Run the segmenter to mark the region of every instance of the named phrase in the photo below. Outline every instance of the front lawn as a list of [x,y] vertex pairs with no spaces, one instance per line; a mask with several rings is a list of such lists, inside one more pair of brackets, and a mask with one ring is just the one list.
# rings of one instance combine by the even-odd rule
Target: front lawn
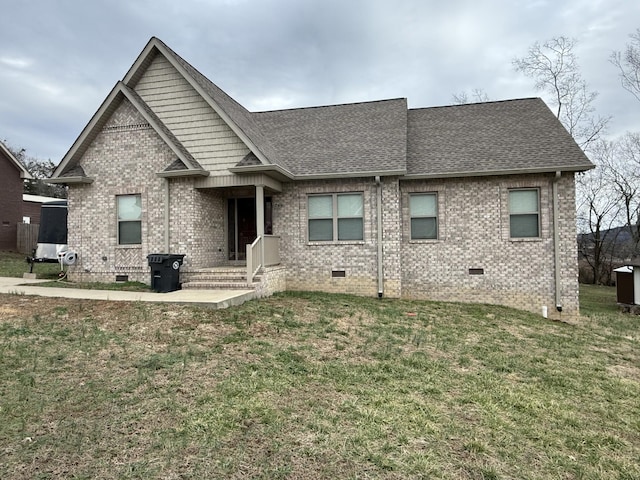
[[372,299],[339,295],[288,293],[220,311],[181,306],[0,295],[0,478],[319,478],[572,479],[640,478],[640,359],[638,318],[589,306],[591,298],[583,299],[585,317],[569,324],[502,307]]
[[[13,252],[0,251],[0,277],[17,277],[22,278],[24,273],[29,272],[30,266],[26,259],[27,255]],[[60,270],[60,265],[57,263],[36,263],[33,267],[33,273],[36,273],[37,278],[50,279],[56,279]]]

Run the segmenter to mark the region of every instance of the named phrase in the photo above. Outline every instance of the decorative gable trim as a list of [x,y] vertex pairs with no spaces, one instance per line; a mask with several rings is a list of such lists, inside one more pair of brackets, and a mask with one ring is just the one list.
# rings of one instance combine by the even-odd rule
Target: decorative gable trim
[[[50,180],[53,183],[74,183],[75,176],[69,176],[69,172],[75,167],[83,155],[101,131],[108,120],[122,102],[126,98],[145,119],[150,127],[156,132],[181,161],[185,168],[182,172],[191,175],[195,174],[205,176],[210,174],[203,169],[155,114],[151,110],[139,96],[122,82],[118,82],[89,122],[55,170]],[[175,170],[172,176],[179,176]]]

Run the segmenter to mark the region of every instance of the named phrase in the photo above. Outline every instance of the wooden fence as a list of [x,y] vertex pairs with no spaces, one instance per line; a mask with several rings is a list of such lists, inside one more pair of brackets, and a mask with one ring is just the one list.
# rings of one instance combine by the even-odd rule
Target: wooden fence
[[17,225],[17,251],[24,254],[31,254],[37,245],[37,241],[39,228],[39,224],[27,224],[21,223]]

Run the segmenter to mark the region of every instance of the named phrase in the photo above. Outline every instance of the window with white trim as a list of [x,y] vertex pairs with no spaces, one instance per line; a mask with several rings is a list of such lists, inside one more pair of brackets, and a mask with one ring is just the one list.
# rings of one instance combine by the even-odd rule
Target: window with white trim
[[362,241],[364,237],[363,232],[363,193],[343,193],[345,194],[308,195],[308,241]]
[[539,195],[539,189],[535,188],[529,188],[525,189],[513,189],[509,191],[510,238],[536,238],[540,236],[540,218]]
[[141,222],[142,216],[141,195],[138,194],[134,195],[125,195],[117,196],[118,240],[118,245],[130,245],[141,244]]
[[410,221],[411,229],[411,240],[438,239],[438,222],[437,193],[420,193],[418,194],[409,194],[409,201]]

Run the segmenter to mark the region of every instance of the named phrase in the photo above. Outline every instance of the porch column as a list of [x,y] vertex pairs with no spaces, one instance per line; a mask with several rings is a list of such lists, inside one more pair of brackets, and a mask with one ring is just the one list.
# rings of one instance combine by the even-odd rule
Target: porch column
[[257,237],[262,239],[260,243],[260,248],[261,262],[264,267],[264,253],[265,249],[264,232],[264,185],[256,185],[255,189],[256,215],[256,227]]

